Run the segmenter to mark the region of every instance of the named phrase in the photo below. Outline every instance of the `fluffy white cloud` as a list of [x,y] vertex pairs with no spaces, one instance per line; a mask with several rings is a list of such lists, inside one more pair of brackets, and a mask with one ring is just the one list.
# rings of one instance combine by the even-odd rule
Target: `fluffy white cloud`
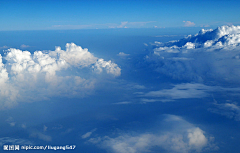
[[66,51],[61,49],[60,47],[56,47],[55,51],[54,52],[50,52],[50,55],[54,55],[58,54],[60,57],[60,59],[63,59],[71,65],[83,67],[86,67],[93,64],[97,61],[97,59],[93,54],[89,52],[87,48],[82,49],[82,47],[77,45],[73,43],[67,43],[66,46]]
[[200,32],[195,35],[190,35],[182,39],[175,41],[171,41],[166,43],[162,43],[156,42],[153,51],[150,55],[146,56],[146,60],[151,62],[155,66],[157,71],[164,74],[168,75],[176,79],[181,79],[201,82],[208,81],[221,81],[235,83],[240,83],[239,79],[240,71],[239,69],[240,65],[239,59],[240,51],[240,26],[221,26],[214,30],[211,29],[207,30],[202,29]]
[[151,128],[151,132],[146,132],[135,134],[137,133],[121,133],[116,137],[112,137],[108,136],[93,138],[89,139],[88,142],[98,145],[101,147],[116,153],[126,153],[151,152],[153,148],[155,150],[162,149],[169,152],[178,152],[183,153],[195,151],[200,152],[204,150],[215,150],[219,148],[212,142],[212,139],[208,138],[205,134],[205,132],[198,127],[196,127],[190,123],[178,116],[172,115],[165,115],[164,119],[161,123],[165,126],[170,128],[166,129],[162,129],[158,125],[158,131],[153,132]]
[[6,68],[4,68],[4,64],[2,62],[2,57],[0,54],[0,83],[1,85],[7,81],[8,79],[8,74]]
[[193,129],[189,129],[188,131],[189,145],[195,147],[196,149],[200,149],[206,145],[208,140],[207,139],[204,135],[204,132],[199,128],[195,128]]
[[[40,51],[36,51],[32,54],[28,51],[24,51],[13,48],[8,49],[5,53],[5,63],[2,62],[2,57],[0,54],[0,99],[0,108],[13,107],[18,101],[29,101],[45,99],[49,97],[58,95],[65,96],[83,96],[87,94],[92,90],[97,79],[95,74],[93,75],[93,71],[100,73],[104,71],[114,76],[118,76],[121,74],[121,70],[118,65],[110,61],[105,61],[101,58],[99,59],[89,52],[87,48],[83,49],[73,43],[68,43],[66,46],[66,50],[62,50],[60,47],[56,47],[55,51],[50,51],[46,52]],[[84,76],[93,76],[86,79]],[[80,72],[84,69],[83,73]]]
[[186,27],[190,27],[195,26],[195,23],[190,21],[182,21],[186,24],[183,25]]
[[94,70],[98,73],[101,73],[103,70],[104,67],[106,71],[109,75],[109,73],[114,75],[115,76],[119,76],[121,74],[121,70],[118,66],[117,64],[111,62],[111,60],[107,61],[105,61],[102,59],[98,59],[94,66],[93,65]]

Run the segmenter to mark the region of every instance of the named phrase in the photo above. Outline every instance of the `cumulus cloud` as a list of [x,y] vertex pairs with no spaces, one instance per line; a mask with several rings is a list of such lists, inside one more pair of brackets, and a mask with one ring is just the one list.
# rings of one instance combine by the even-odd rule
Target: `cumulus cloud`
[[195,128],[193,129],[189,129],[188,132],[189,145],[193,147],[194,147],[199,150],[206,145],[208,140],[207,139],[204,135],[204,132],[199,128]]
[[195,26],[195,23],[190,21],[182,21],[186,24],[183,25],[186,27],[190,27]]
[[100,147],[116,153],[127,153],[150,152],[154,149],[155,151],[160,150],[164,150],[168,152],[178,152],[182,153],[195,151],[199,152],[203,150],[217,150],[218,148],[210,138],[206,135],[204,131],[188,122],[182,118],[178,116],[172,115],[165,115],[164,120],[160,121],[164,127],[169,127],[166,129],[158,126],[158,130],[154,132],[151,129],[151,132],[147,132],[137,133],[133,132],[125,133],[120,133],[119,136],[115,137],[106,136],[93,138],[89,139],[88,142],[98,145]]
[[109,74],[109,73],[114,75],[115,76],[119,76],[121,74],[121,70],[118,66],[117,64],[111,62],[111,60],[107,61],[105,61],[102,59],[98,59],[94,66],[93,65],[94,70],[98,73],[101,73],[105,67],[106,72]]
[[197,81],[197,82],[212,81],[217,81],[235,83],[240,83],[238,77],[239,79],[240,71],[239,69],[240,65],[239,59],[240,51],[240,26],[230,26],[221,26],[214,30],[210,29],[206,30],[202,29],[198,33],[194,35],[190,35],[182,39],[165,43],[155,42],[153,52],[146,56],[146,60],[152,63],[156,67],[156,71],[172,77],[175,79]]
[[[66,50],[62,50],[60,47],[56,47],[55,51],[50,51],[46,52],[40,51],[36,51],[32,54],[28,51],[23,51],[19,49],[11,48],[6,51],[4,57],[0,56],[0,87],[1,85],[0,93],[1,99],[0,108],[12,107],[19,101],[29,101],[45,99],[54,95],[69,96],[74,96],[78,95],[83,96],[87,94],[92,90],[97,79],[93,72],[97,72],[99,74],[105,71],[106,73],[114,76],[118,76],[121,74],[121,70],[118,65],[110,61],[105,61],[104,59],[96,57],[86,49],[82,48],[73,43],[66,43]],[[93,77],[84,78],[87,74]],[[6,62],[4,64],[2,58],[4,58]],[[84,69],[84,73],[80,72]],[[34,93],[35,96],[30,96]]]
[[77,45],[73,43],[67,43],[66,46],[66,51],[61,49],[60,47],[56,47],[55,51],[51,52],[50,51],[50,55],[57,56],[57,55],[61,56],[59,58],[64,60],[71,65],[83,67],[86,67],[93,64],[97,61],[98,58],[93,56],[93,54],[89,52],[87,48],[82,49],[82,47]]

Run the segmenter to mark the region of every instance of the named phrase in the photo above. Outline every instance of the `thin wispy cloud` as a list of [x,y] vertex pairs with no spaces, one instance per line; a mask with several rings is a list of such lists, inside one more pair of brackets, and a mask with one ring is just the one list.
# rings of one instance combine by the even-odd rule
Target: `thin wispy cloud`
[[124,101],[122,102],[113,103],[113,104],[118,105],[125,105],[133,103],[129,101]]
[[98,24],[94,24],[80,25],[82,24],[70,25],[71,24],[67,25],[61,24],[56,25],[52,25],[52,26],[48,28],[51,29],[106,29],[111,28],[109,29],[114,28],[140,28],[152,23],[157,22],[155,21],[138,22],[136,22],[122,21],[120,24],[116,23],[110,23]]
[[89,138],[92,134],[94,132],[98,129],[96,128],[94,129],[89,132],[88,132],[81,136],[82,140],[83,139]]
[[1,47],[0,48],[0,49],[4,49],[11,48],[7,46],[3,46]]
[[31,46],[23,44],[19,47],[24,49],[26,48],[29,48]]
[[200,98],[204,98],[211,97],[214,92],[223,93],[227,92],[233,94],[238,94],[240,93],[240,89],[238,88],[226,88],[218,86],[208,86],[203,84],[197,83],[181,83],[183,84],[179,84],[173,85],[173,88],[167,89],[163,89],[155,91],[150,91],[146,93],[142,93],[137,96],[142,97],[141,100],[143,103],[154,102],[159,102],[157,101],[164,102],[169,102],[174,101],[180,99],[187,99]]
[[123,52],[119,52],[117,55],[121,57],[126,57],[130,55],[131,54],[127,54]]
[[87,29],[96,27],[96,25],[54,25],[50,28],[53,29]]
[[221,102],[221,103],[217,101],[214,99],[213,107],[209,108],[208,107],[208,111],[224,116],[230,119],[234,119],[236,121],[240,121],[240,106],[238,106],[237,102],[233,102],[230,100],[225,101],[227,102]]

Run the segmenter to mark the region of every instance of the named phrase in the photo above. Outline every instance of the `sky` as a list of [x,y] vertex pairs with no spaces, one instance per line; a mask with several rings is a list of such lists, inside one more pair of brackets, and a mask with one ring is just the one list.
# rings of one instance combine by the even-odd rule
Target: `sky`
[[48,0],[41,1],[37,0],[35,1],[25,0],[19,1],[13,0],[9,1],[5,0],[0,0],[0,21],[1,19],[0,31],[15,30],[46,30],[69,29],[93,29],[100,28],[98,29],[119,28],[152,28],[185,27],[214,27],[229,24],[239,24],[239,17],[235,15],[238,11],[239,1],[229,0],[231,1],[203,0],[200,1],[196,0],[192,1],[186,0],[181,1],[177,0],[164,1],[158,0],[146,1],[142,0],[138,1],[130,1],[106,0],[96,1],[92,0],[88,1],[64,0]]
[[239,152],[240,128],[240,31],[238,10],[239,2],[222,0],[214,1],[209,0],[193,1],[153,1],[56,1],[52,0],[44,1],[13,1],[0,1],[0,139],[0,152],[13,149],[23,152],[62,152],[86,153],[90,152],[107,153],[201,153],[218,152],[222,153]]

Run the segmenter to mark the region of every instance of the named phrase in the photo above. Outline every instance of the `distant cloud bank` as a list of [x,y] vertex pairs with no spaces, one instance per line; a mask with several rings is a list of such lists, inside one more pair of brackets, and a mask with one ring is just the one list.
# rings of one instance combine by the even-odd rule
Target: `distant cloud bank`
[[240,54],[240,26],[235,26],[223,26],[219,27],[214,30],[211,29],[207,30],[202,29],[198,33],[194,35],[190,35],[182,39],[165,43],[155,42],[153,51],[148,55],[146,56],[146,60],[153,64],[156,68],[155,70],[159,72],[170,76],[176,79],[196,81],[198,82],[215,81],[231,82],[240,83],[239,77],[240,75],[240,64],[239,60]]

